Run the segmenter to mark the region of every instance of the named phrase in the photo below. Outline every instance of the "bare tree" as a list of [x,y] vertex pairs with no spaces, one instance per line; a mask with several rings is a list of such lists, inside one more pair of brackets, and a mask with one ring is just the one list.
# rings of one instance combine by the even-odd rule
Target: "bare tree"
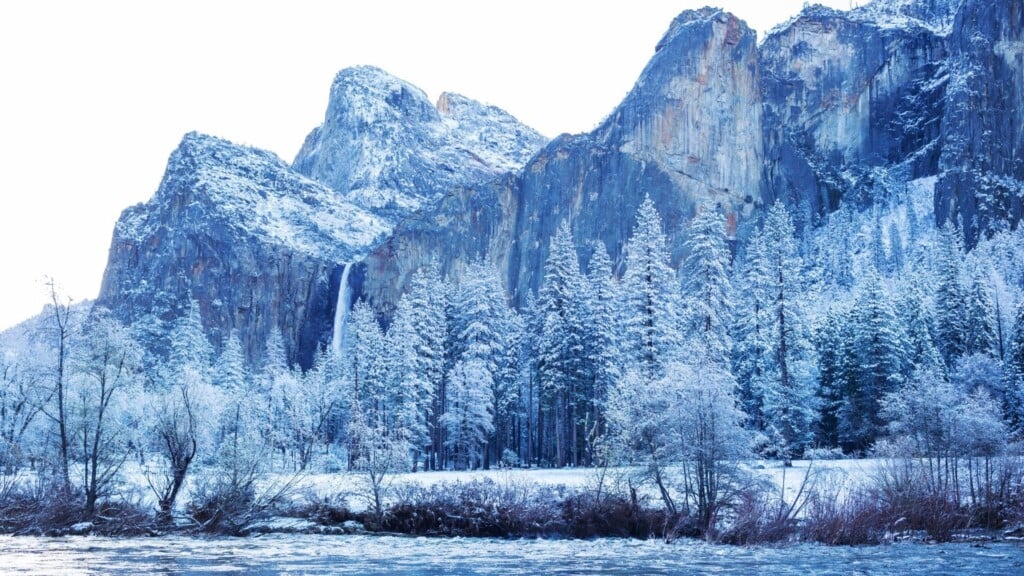
[[45,412],[58,426],[58,473],[64,489],[70,491],[70,458],[69,453],[70,443],[68,430],[66,386],[67,382],[66,366],[70,348],[70,341],[73,329],[72,314],[72,301],[61,293],[54,279],[48,278],[46,284],[51,302],[51,308],[47,311],[52,324],[50,325],[55,342],[55,365],[53,394],[56,402],[56,412],[49,411]]
[[168,524],[171,520],[174,506],[198,449],[196,407],[193,399],[192,388],[187,382],[178,381],[156,399],[154,405],[157,416],[152,432],[157,456],[163,460],[162,470],[158,473],[147,473],[147,482],[157,497],[158,511],[157,521]]
[[67,386],[72,392],[65,401],[66,407],[72,410],[64,427],[80,452],[85,496],[85,513],[93,514],[98,499],[104,495],[130,453],[128,433],[132,426],[126,400],[135,395],[141,376],[142,350],[129,335],[127,329],[103,309],[95,309],[83,332],[83,346],[72,358],[72,373]]

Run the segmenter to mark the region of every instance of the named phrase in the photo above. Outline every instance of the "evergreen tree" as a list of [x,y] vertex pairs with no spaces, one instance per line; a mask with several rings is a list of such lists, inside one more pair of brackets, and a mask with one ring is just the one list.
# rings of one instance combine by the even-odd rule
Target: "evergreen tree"
[[748,280],[748,284],[761,284],[757,291],[763,295],[767,311],[766,359],[761,360],[767,368],[760,387],[762,409],[765,427],[779,455],[787,459],[800,454],[812,439],[812,427],[817,418],[816,398],[814,392],[814,361],[808,332],[800,304],[802,261],[798,253],[792,220],[788,211],[781,203],[777,202],[769,210],[760,234],[761,248],[751,256],[762,259],[761,263],[752,265],[750,269],[756,276]]
[[737,275],[739,284],[736,292],[740,295],[734,323],[733,371],[739,383],[739,398],[744,410],[748,416],[747,425],[754,430],[763,430],[765,425],[763,410],[763,390],[767,379],[772,372],[772,363],[769,353],[771,346],[769,335],[771,321],[768,302],[768,273],[761,234],[756,232],[747,243],[744,257],[740,263]]
[[[497,408],[513,406],[517,402],[518,380],[512,377],[517,371],[506,364],[513,360],[509,350],[514,345],[513,334],[516,329],[516,321],[507,305],[506,296],[495,268],[487,263],[474,263],[467,266],[456,300],[458,304],[453,322],[458,347],[455,351],[455,361],[449,374],[445,423],[448,447],[456,458],[456,466],[489,466],[491,456],[500,457],[510,436],[511,421],[507,411],[501,412]],[[478,434],[490,435],[490,442],[481,458]],[[483,402],[478,406],[470,406],[466,402]],[[480,392],[486,383],[487,395]]]
[[994,357],[998,355],[998,342],[996,330],[995,306],[984,277],[980,270],[976,269],[972,275],[969,284],[964,292],[964,354],[986,354]]
[[541,392],[541,408],[545,413],[544,420],[548,425],[548,434],[554,453],[541,455],[555,465],[578,464],[582,451],[582,440],[578,427],[578,409],[585,414],[588,407],[580,405],[589,397],[588,389],[592,380],[588,364],[585,322],[585,287],[568,223],[563,221],[552,238],[546,263],[544,281],[539,294],[535,312],[543,316],[542,332],[536,347],[538,358],[537,374]]
[[348,335],[345,341],[348,351],[343,351],[344,359],[342,370],[343,385],[342,402],[348,417],[347,428],[350,466],[356,466],[360,460],[369,457],[359,451],[366,449],[368,435],[374,436],[377,432],[385,436],[402,431],[387,429],[387,391],[388,378],[384,335],[372,309],[366,302],[361,300],[354,306],[349,318]]
[[207,373],[214,357],[213,349],[205,334],[201,318],[199,305],[195,300],[190,300],[189,305],[183,316],[175,323],[171,333],[171,346],[169,362],[171,366],[179,368],[189,366]]
[[1024,427],[1024,300],[1018,304],[1013,325],[1013,334],[1010,342],[1005,373],[1007,379],[1006,388],[1007,405],[1005,410],[1009,417],[1010,424],[1018,431]]
[[941,374],[945,373],[945,367],[940,354],[934,342],[933,329],[934,322],[930,310],[926,306],[920,293],[917,289],[910,287],[898,304],[898,314],[900,322],[905,329],[907,348],[906,358],[909,364],[907,368],[911,372],[928,370],[937,372]]
[[225,339],[222,351],[218,357],[214,368],[213,383],[229,394],[243,393],[247,390],[249,378],[246,368],[244,354],[241,344],[236,332],[232,330]]
[[850,316],[852,341],[851,352],[856,368],[843,393],[843,403],[839,413],[839,441],[844,450],[856,452],[866,450],[883,431],[885,423],[882,419],[879,403],[884,396],[897,390],[904,382],[909,372],[905,353],[907,342],[888,294],[874,271],[870,271],[865,279]]
[[415,419],[423,418],[428,436],[428,466],[437,468],[439,452],[443,449],[438,419],[443,412],[444,402],[445,350],[448,319],[446,309],[449,288],[442,278],[439,262],[435,259],[414,274],[411,280],[409,291],[403,298],[404,310],[396,313],[396,323],[398,315],[408,317],[411,364],[408,368],[409,376],[416,385],[416,405],[419,412]]
[[680,356],[680,288],[669,262],[666,240],[660,217],[651,199],[647,196],[639,208],[633,233],[625,248],[626,269],[622,284],[623,343],[624,363],[628,366],[635,366],[643,378],[652,383],[663,375],[668,364]]
[[819,361],[819,388],[818,393],[821,407],[819,425],[819,439],[825,446],[839,446],[839,414],[844,402],[844,393],[855,385],[853,372],[855,368],[851,349],[853,344],[848,321],[850,311],[847,306],[835,306],[828,311],[824,322],[817,331],[815,340]]
[[615,304],[620,300],[618,284],[612,272],[612,264],[603,242],[595,242],[595,248],[588,265],[587,286],[587,312],[585,324],[585,339],[589,352],[590,367],[588,371],[592,378],[590,406],[591,413],[585,417],[585,426],[588,448],[588,463],[593,463],[596,454],[593,444],[605,434],[605,421],[604,406],[610,390],[622,376],[620,365],[620,335],[618,329],[618,311]]
[[727,367],[732,347],[732,343],[728,330],[732,308],[730,283],[727,271],[731,260],[725,234],[725,218],[712,209],[703,207],[692,221],[686,244],[687,256],[682,265],[683,283],[683,303],[684,335],[699,346],[711,361],[722,367]]
[[962,245],[958,234],[949,222],[939,231],[936,267],[937,283],[935,296],[936,316],[936,343],[948,368],[966,351],[965,335],[966,331],[966,301],[960,278],[963,258]]
[[896,272],[901,271],[905,264],[905,258],[903,243],[899,228],[895,221],[890,224],[888,233],[889,239],[889,251],[888,270]]

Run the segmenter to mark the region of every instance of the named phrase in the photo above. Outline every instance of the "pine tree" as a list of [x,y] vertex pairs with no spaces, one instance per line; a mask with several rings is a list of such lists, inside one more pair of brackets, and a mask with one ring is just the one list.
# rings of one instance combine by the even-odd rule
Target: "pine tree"
[[712,209],[703,207],[692,221],[685,247],[687,254],[682,266],[683,284],[683,305],[684,335],[697,344],[711,361],[722,367],[727,367],[733,345],[728,330],[732,312],[731,286],[727,271],[730,264],[730,257],[725,234],[725,218]]
[[246,368],[244,354],[241,344],[236,332],[232,330],[225,339],[222,351],[217,359],[214,369],[213,383],[229,394],[245,394],[249,384],[249,378]]
[[346,344],[349,349],[342,366],[343,381],[342,402],[348,417],[347,430],[348,434],[350,466],[354,466],[367,455],[359,452],[366,449],[366,437],[371,432],[379,432],[385,435],[402,431],[387,429],[388,417],[387,388],[388,378],[384,335],[373,310],[366,302],[361,300],[354,306],[350,316]]
[[[404,428],[407,432],[409,441],[417,452],[421,453],[427,448],[431,438],[429,426],[432,414],[431,404],[434,393],[434,383],[430,378],[430,357],[425,355],[440,351],[439,358],[443,357],[443,348],[439,351],[424,345],[424,340],[414,323],[416,311],[411,297],[407,295],[399,301],[391,326],[386,334],[388,369],[388,390],[386,396],[392,407],[390,425]],[[418,460],[414,457],[414,471]]]
[[734,323],[733,371],[739,383],[739,400],[748,416],[747,425],[754,430],[763,430],[765,425],[763,410],[763,391],[768,377],[773,371],[773,363],[769,353],[771,343],[769,338],[771,321],[768,300],[768,273],[761,234],[756,232],[747,243],[745,254],[738,267],[739,286],[736,292],[740,295]]
[[[507,365],[514,355],[508,352],[514,345],[513,335],[518,324],[508,306],[506,296],[495,268],[488,263],[475,263],[468,265],[458,290],[456,312],[453,320],[455,337],[459,345],[455,352],[454,363],[448,375],[445,423],[448,447],[457,458],[456,464],[462,466],[489,465],[491,457],[500,457],[510,436],[511,420],[508,412],[498,409],[516,404],[519,387],[515,369]],[[482,460],[474,460],[478,455],[477,436],[479,431],[485,431],[491,437]],[[480,382],[487,383],[487,395],[479,391]],[[465,402],[483,402],[481,406],[467,406]],[[475,418],[470,422],[465,422],[465,417]],[[466,430],[476,431],[467,435]]]
[[590,367],[588,371],[592,378],[590,406],[591,413],[586,416],[585,428],[588,447],[588,464],[592,464],[596,455],[593,445],[605,432],[604,406],[610,390],[622,376],[620,365],[620,341],[618,312],[616,305],[620,300],[618,284],[612,272],[612,264],[603,242],[595,242],[595,248],[588,265],[585,340],[588,346]]
[[622,283],[623,345],[624,361],[627,366],[634,366],[648,382],[653,382],[663,375],[668,364],[680,357],[680,288],[669,262],[666,240],[660,217],[651,199],[647,196],[639,208],[633,233],[625,248],[626,269]]
[[1007,378],[1006,387],[1007,406],[1005,408],[1010,424],[1018,431],[1024,428],[1024,300],[1017,305],[1013,329],[1013,335],[1010,341],[1005,373]]
[[450,288],[442,278],[439,264],[436,258],[413,275],[408,292],[402,300],[406,302],[405,311],[401,315],[408,317],[412,355],[412,364],[409,368],[411,377],[416,384],[417,396],[416,403],[426,425],[429,437],[428,466],[435,469],[438,465],[438,457],[443,448],[438,419],[444,411],[444,385],[447,324],[446,306]]
[[919,291],[911,286],[906,292],[904,297],[900,301],[898,307],[898,315],[901,323],[905,328],[907,347],[907,360],[909,364],[908,368],[910,372],[929,370],[944,374],[945,368],[942,358],[934,342],[933,330],[934,322],[930,309],[927,308]]
[[196,301],[190,300],[189,305],[183,316],[175,323],[171,333],[171,348],[169,362],[171,366],[178,367],[190,366],[207,373],[214,356],[212,347],[204,332],[199,305]]
[[888,232],[889,240],[889,251],[888,270],[895,272],[901,271],[905,264],[905,257],[903,243],[899,228],[895,221],[890,224]]
[[905,381],[909,373],[906,355],[907,343],[889,296],[876,273],[870,270],[864,281],[850,317],[852,336],[851,352],[855,366],[854,375],[843,394],[843,404],[839,413],[839,438],[841,446],[848,451],[859,452],[868,448],[883,431],[885,424],[881,417],[880,401],[884,396],[897,390]]
[[975,270],[964,293],[964,355],[984,354],[996,357],[998,350],[998,341],[996,331],[995,305],[984,277],[980,270]]
[[936,306],[936,343],[948,368],[966,351],[965,335],[966,301],[961,283],[961,269],[963,257],[962,245],[956,230],[948,222],[940,231],[936,265],[937,283],[935,296]]
[[844,402],[844,395],[854,384],[851,329],[848,320],[850,313],[848,306],[833,306],[828,312],[824,322],[817,331],[815,340],[819,361],[819,387],[818,394],[820,401],[819,439],[824,446],[839,446],[839,414]]
[[763,283],[759,290],[766,299],[768,336],[765,364],[770,367],[764,376],[761,388],[763,413],[766,430],[773,439],[779,454],[787,459],[800,454],[812,439],[812,426],[817,418],[812,351],[808,332],[800,305],[802,261],[798,253],[791,215],[781,203],[777,202],[769,209],[761,234],[762,248],[754,256],[764,261],[750,268],[765,276],[751,279],[750,283]]
[[579,405],[586,396],[591,380],[585,342],[585,288],[568,222],[563,221],[552,238],[545,267],[544,281],[539,293],[535,312],[543,316],[541,336],[536,345],[538,360],[537,374],[541,392],[542,409],[545,413],[544,421],[548,423],[554,453],[541,455],[555,465],[578,464],[583,448],[577,425],[578,407],[586,414],[587,408]]

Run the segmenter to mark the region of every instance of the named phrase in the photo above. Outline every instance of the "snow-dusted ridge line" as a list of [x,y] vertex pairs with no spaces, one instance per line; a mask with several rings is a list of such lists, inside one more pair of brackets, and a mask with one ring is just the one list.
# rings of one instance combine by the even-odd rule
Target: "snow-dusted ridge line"
[[292,164],[294,170],[329,186],[354,203],[380,216],[393,226],[418,209],[454,189],[482,184],[502,174],[519,170],[548,140],[500,108],[480,103],[455,93],[443,92],[434,104],[421,89],[382,70],[371,66],[358,66],[340,71],[335,77],[323,123],[311,131]]
[[[285,162],[271,152],[235,144],[216,137],[193,132],[186,135],[177,150],[172,153],[165,178],[152,202],[167,206],[179,203],[203,205],[210,219],[223,223],[247,236],[258,237],[301,253],[329,258],[338,261],[349,261],[364,253],[390,229],[380,218],[344,199],[332,189],[292,171]],[[161,224],[143,204],[127,210],[117,226],[117,236],[142,241]]]

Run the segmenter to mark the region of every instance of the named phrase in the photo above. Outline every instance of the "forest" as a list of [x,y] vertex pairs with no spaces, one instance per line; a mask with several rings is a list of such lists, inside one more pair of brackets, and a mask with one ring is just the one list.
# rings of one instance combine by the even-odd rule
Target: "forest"
[[935,226],[923,192],[911,186],[865,209],[845,207],[819,220],[776,202],[751,229],[730,237],[723,213],[702,206],[685,230],[684,258],[674,269],[661,218],[648,198],[641,206],[621,262],[613,263],[601,242],[576,243],[567,221],[552,236],[541,288],[520,311],[512,308],[496,269],[485,260],[467,264],[457,285],[444,277],[437,262],[418,270],[386,325],[368,302],[355,302],[334,345],[323,349],[309,371],[288,365],[280,333],[267,340],[261,366],[247,366],[237,335],[212,343],[206,337],[198,304],[188,303],[171,331],[167,358],[154,356],[140,343],[146,326],[125,327],[101,308],[72,304],[51,284],[52,305],[30,325],[22,347],[0,357],[0,517],[6,530],[18,529],[15,512],[30,498],[67,501],[81,517],[94,517],[117,501],[127,482],[148,487],[158,522],[169,523],[185,508],[192,519],[229,515],[233,496],[252,504],[269,474],[358,473],[368,476],[378,521],[384,516],[384,477],[401,472],[494,468],[618,467],[637,471],[628,488],[648,486],[668,518],[686,518],[700,531],[713,529],[728,510],[736,521],[738,464],[750,459],[899,458],[908,487],[975,519],[984,508],[987,525],[1005,525],[1020,508],[1022,480],[1018,442],[1024,415],[1024,236],[1020,229],[996,232],[967,251],[958,225]]

